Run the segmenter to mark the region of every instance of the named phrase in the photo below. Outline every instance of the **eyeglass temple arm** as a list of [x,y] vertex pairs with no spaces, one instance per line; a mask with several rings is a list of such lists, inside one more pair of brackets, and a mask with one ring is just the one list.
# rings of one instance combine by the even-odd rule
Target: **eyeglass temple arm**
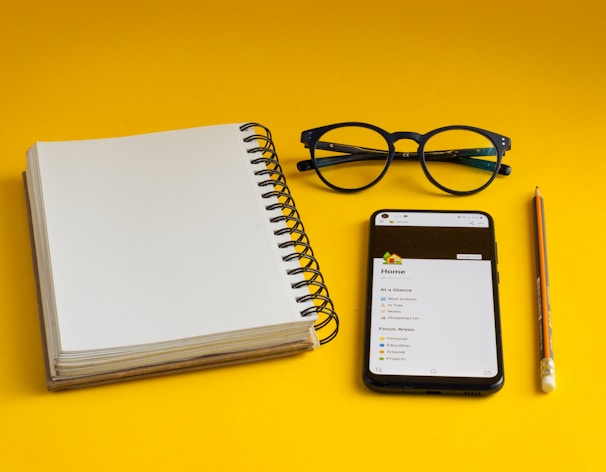
[[[331,157],[317,158],[315,159],[317,167],[323,167],[354,162],[373,160],[379,160],[384,161],[387,152],[375,149],[360,147],[324,142],[321,141],[316,144],[316,149],[330,150],[336,152],[346,152],[350,154]],[[446,161],[452,163],[464,165],[488,171],[493,172],[495,167],[494,162],[476,158],[472,156],[487,156],[496,154],[494,148],[474,148],[472,149],[464,149],[449,151],[432,151],[424,153],[426,160],[439,161]],[[397,152],[393,155],[395,160],[419,160],[418,153],[414,152]],[[297,169],[300,171],[308,171],[314,168],[311,160],[304,160],[297,163]],[[505,164],[501,164],[498,171],[499,175],[510,175],[512,168]],[[305,148],[309,146],[305,142]]]

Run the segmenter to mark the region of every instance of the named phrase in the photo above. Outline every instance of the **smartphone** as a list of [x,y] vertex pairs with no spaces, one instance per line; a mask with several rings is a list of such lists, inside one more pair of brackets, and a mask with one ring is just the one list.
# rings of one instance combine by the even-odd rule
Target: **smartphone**
[[363,381],[371,390],[400,393],[451,394],[478,396],[496,392],[504,385],[504,378],[498,290],[497,252],[493,219],[489,214],[479,211],[453,211],[379,210],[372,215],[370,225],[366,319]]

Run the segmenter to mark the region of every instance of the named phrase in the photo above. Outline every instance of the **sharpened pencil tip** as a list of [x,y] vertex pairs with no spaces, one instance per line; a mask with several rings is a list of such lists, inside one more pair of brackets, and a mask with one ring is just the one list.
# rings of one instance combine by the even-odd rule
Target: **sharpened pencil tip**
[[535,196],[541,196],[541,194],[538,186],[536,186],[535,191]]

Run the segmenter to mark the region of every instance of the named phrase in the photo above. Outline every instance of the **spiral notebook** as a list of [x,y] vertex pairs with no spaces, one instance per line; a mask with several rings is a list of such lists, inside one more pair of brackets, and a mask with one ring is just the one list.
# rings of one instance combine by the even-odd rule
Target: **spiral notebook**
[[38,142],[28,150],[25,179],[31,227],[48,385],[51,391],[276,357],[311,350],[336,336],[338,320],[318,264],[285,179],[268,129],[253,123],[210,126],[115,138],[61,142]]

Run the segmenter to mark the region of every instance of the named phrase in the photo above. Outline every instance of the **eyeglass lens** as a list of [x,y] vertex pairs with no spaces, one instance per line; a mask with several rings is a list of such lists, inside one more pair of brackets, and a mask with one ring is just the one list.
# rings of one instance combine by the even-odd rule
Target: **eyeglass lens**
[[[389,147],[385,138],[380,134],[369,128],[354,126],[349,126],[331,129],[323,135],[316,145],[314,152],[321,176],[328,182],[337,187],[345,189],[357,189],[372,183],[379,178],[386,166],[389,156]],[[322,163],[331,163],[325,167],[322,167]],[[335,158],[333,161],[326,158]]]
[[[497,149],[490,139],[474,131],[462,129],[452,129],[435,134],[426,142],[424,150],[426,169],[436,182],[449,189],[463,192],[475,190],[483,186],[493,178],[498,157]],[[473,167],[481,164],[491,169]]]
[[[318,171],[324,180],[339,188],[353,190],[367,186],[375,182],[385,170],[389,155],[389,146],[385,138],[375,130],[359,126],[346,126],[330,130],[321,136],[314,150]],[[463,192],[476,190],[492,179],[495,172],[491,164],[497,161],[497,150],[490,139],[474,131],[462,129],[449,129],[436,134],[427,140],[424,147],[426,170],[431,177],[442,186],[455,191]],[[409,160],[418,160],[418,144],[410,140],[401,140],[395,143],[396,151],[392,166],[397,167],[397,161],[403,158]],[[477,165],[489,166],[483,169],[476,168]]]

